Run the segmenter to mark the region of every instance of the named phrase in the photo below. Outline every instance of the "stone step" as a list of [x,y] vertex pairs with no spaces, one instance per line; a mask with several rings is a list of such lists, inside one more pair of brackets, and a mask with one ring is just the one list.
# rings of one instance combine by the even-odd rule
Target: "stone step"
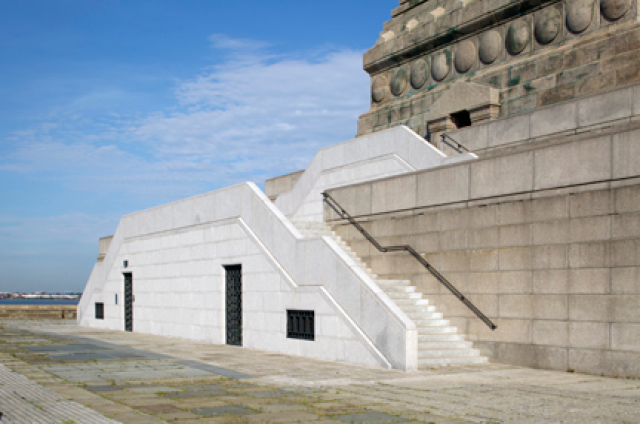
[[462,348],[458,349],[420,349],[418,354],[419,358],[447,357],[475,357],[480,356],[480,352],[476,349],[466,348]]
[[447,342],[466,341],[463,335],[455,333],[443,333],[427,334],[423,334],[419,331],[418,339],[419,343],[422,342]]
[[424,312],[430,313],[431,312],[436,312],[436,310],[435,306],[429,305],[401,305],[403,306],[398,305],[405,313]]
[[407,292],[407,293],[416,291],[416,287],[414,286],[404,285],[402,286],[381,286],[382,289],[386,292]]
[[412,293],[394,292],[390,292],[386,294],[391,298],[394,299],[421,299],[422,297],[422,293]]
[[442,349],[471,349],[473,345],[471,341],[457,340],[451,341],[445,340],[443,341],[419,341],[419,350],[421,351],[425,350]]
[[406,286],[411,284],[410,280],[386,280],[382,279],[377,281],[378,285],[382,287],[383,286]]
[[405,311],[403,310],[408,317],[415,321],[423,320],[428,319],[435,319],[439,320],[443,319],[443,314],[438,312],[414,311],[408,312],[410,311]]
[[429,304],[429,300],[427,299],[419,298],[421,299],[394,299],[394,302],[402,309],[405,305],[408,306],[425,306]]
[[419,329],[423,327],[445,327],[450,326],[450,321],[445,319],[430,319],[426,318],[428,319],[413,319],[414,322],[418,328]]
[[478,356],[473,357],[465,356],[460,357],[437,358],[419,358],[418,363],[419,367],[432,367],[448,365],[482,364],[489,362],[486,357]]
[[419,336],[423,335],[444,334],[458,334],[456,326],[420,326],[416,324],[418,328],[418,332]]

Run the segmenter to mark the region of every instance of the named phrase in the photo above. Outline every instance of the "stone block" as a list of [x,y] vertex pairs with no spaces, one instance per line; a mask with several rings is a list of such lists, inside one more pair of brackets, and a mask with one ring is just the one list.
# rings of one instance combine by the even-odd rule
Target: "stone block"
[[613,137],[613,178],[620,178],[631,177],[640,175],[640,160],[637,159],[640,157],[640,130],[632,131],[615,134]]
[[640,352],[640,324],[616,323],[611,325],[611,349],[620,350]]
[[488,228],[469,229],[469,248],[474,249],[478,248],[497,247],[499,244],[498,227],[486,227]]
[[635,65],[632,65],[622,69],[616,70],[616,86],[622,86],[639,82],[640,80],[640,68],[638,65],[639,61],[637,61]]
[[609,293],[610,284],[609,279],[609,268],[584,268],[580,269],[573,269],[569,271],[569,292],[579,294],[579,293],[590,294],[604,294]]
[[567,320],[569,315],[568,296],[561,294],[549,294],[545,295],[534,295],[534,317],[538,319],[544,319]]
[[499,314],[500,318],[534,318],[534,296],[530,295],[507,295],[501,294],[499,297]]
[[489,125],[483,124],[484,125],[471,126],[449,132],[448,135],[471,151],[475,151],[485,149],[488,145],[488,129]]
[[612,224],[613,238],[616,239],[625,238],[629,238],[633,237],[635,238],[640,237],[640,214],[623,214],[623,215],[612,216]]
[[496,271],[499,267],[499,251],[496,249],[474,249],[468,251],[468,266],[470,271]]
[[556,221],[552,221],[534,222],[532,225],[532,236],[534,245],[543,245],[550,244],[567,243],[569,240],[569,234],[570,224],[569,220],[558,220]]
[[615,190],[615,212],[617,213],[636,212],[640,211],[640,185],[634,185],[632,186],[619,188]]
[[616,73],[613,71],[582,79],[576,83],[576,96],[583,96],[598,93],[609,90],[615,86],[615,79]]
[[468,228],[470,219],[470,209],[466,208],[461,208],[459,209],[449,209],[443,210],[437,213],[437,221],[439,226],[439,230],[442,231],[464,228]]
[[614,313],[612,309],[613,300],[611,296],[603,295],[570,295],[569,300],[569,317],[571,321],[592,321],[607,322],[612,320],[614,316]]
[[611,242],[610,248],[611,254],[611,266],[637,266],[640,262],[640,241],[635,239],[631,240],[622,240]]
[[440,266],[439,270],[443,272],[450,271],[467,271],[469,268],[469,256],[466,251],[451,251],[449,252],[445,252],[440,255]]
[[640,295],[618,295],[616,296],[610,296],[611,309],[613,322],[619,322],[640,323]]
[[596,101],[591,97],[578,100],[578,123],[579,127],[585,127],[631,116],[633,104],[632,95],[632,90],[626,89],[622,89],[604,94],[599,94]]
[[609,179],[612,175],[611,162],[611,138],[607,136],[583,141],[579,143],[570,143],[537,150],[535,156],[535,189],[541,189],[565,186]]
[[533,189],[533,167],[534,157],[531,152],[526,152],[479,161],[471,164],[471,197],[476,198],[488,197],[523,192]]
[[529,116],[517,116],[511,118],[492,121],[487,124],[488,147],[495,147],[527,140],[530,136],[529,129]]
[[640,266],[631,266],[629,267],[612,268],[611,273],[611,290],[613,294],[640,294]]
[[531,271],[510,271],[504,272],[497,273],[496,278],[500,284],[497,292],[501,293],[516,294],[532,294],[532,279],[533,275]]
[[569,221],[570,242],[574,242],[608,240],[611,234],[611,216],[599,216],[597,217],[577,218]]
[[598,374],[615,377],[634,377],[636,378],[640,376],[640,354],[633,352],[625,352],[609,350],[577,349],[570,349],[569,366],[579,372],[594,374]]
[[562,72],[557,75],[557,84],[560,86],[576,83],[584,79],[588,78],[593,77],[599,74],[600,67],[599,63],[595,62],[575,68],[570,69]]
[[472,320],[469,324],[469,333],[478,335],[478,340],[488,340],[498,342],[503,342],[529,344],[532,343],[532,329],[533,321],[530,319],[519,319],[501,318],[494,321],[498,327],[493,333],[484,323],[479,320]]
[[564,321],[534,320],[533,323],[533,343],[537,345],[546,345],[562,347],[567,347],[569,338],[568,322]]
[[552,104],[566,100],[571,99],[575,97],[575,85],[564,85],[543,92],[539,94],[538,103],[539,106],[543,106]]
[[519,201],[514,202],[500,203],[498,206],[498,217],[499,223],[503,225],[508,224],[514,224],[527,223],[530,219],[530,208],[531,202]]
[[501,271],[516,270],[526,270],[531,269],[532,259],[532,249],[528,247],[513,247],[511,248],[503,248],[499,249],[499,268]]
[[610,246],[609,242],[591,242],[587,243],[579,243],[569,245],[569,266],[572,268],[585,268],[604,267],[608,266],[610,262],[609,258]]
[[533,271],[533,289],[534,293],[539,294],[568,293],[569,283],[569,271],[565,269],[549,270],[551,269],[543,269],[538,271]]
[[469,165],[465,164],[458,165],[424,172],[417,174],[417,205],[422,206],[428,206],[463,201],[467,200],[469,196]]
[[601,191],[589,191],[581,193],[577,193],[569,196],[569,214],[571,218],[581,217],[603,215],[610,215],[613,211],[613,193],[608,190],[603,190]]
[[552,74],[554,74],[562,70],[564,66],[564,58],[562,54],[555,54],[540,59],[538,63],[538,76],[541,77]]
[[609,346],[610,336],[608,323],[590,322],[571,322],[569,325],[569,346],[576,348],[607,349]]
[[490,293],[493,294],[498,292],[499,282],[499,274],[494,272],[469,272],[466,276],[466,281],[464,285],[464,290],[462,285],[460,285],[460,279],[449,276],[449,280],[460,290],[467,294],[479,293],[484,294]]
[[499,227],[499,244],[501,247],[520,246],[525,246],[530,244],[532,240],[532,226],[529,224],[521,224],[519,225],[503,225]]
[[534,109],[538,106],[539,100],[539,95],[536,93],[530,94],[511,100],[507,101],[503,103],[505,109],[508,116],[518,114],[529,111]]
[[471,227],[482,227],[493,226],[497,224],[497,212],[498,208],[497,205],[484,205],[476,207],[470,209],[470,223]]
[[575,103],[571,102],[572,103],[562,104],[550,107],[543,108],[535,111],[530,114],[530,134],[531,138],[537,137],[574,130],[577,128],[577,108]]
[[415,207],[416,203],[417,186],[416,175],[410,175],[406,176],[401,176],[390,179],[379,181],[372,185],[372,213],[378,213],[392,210],[407,209]]

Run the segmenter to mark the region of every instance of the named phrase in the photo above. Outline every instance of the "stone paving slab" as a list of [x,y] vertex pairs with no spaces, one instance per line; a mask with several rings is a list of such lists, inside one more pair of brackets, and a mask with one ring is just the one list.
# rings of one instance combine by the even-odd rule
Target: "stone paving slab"
[[[100,378],[122,374],[120,379],[89,385],[67,383],[78,391],[90,394],[97,410],[123,422],[172,421],[200,423],[213,422],[382,422],[374,420],[392,416],[387,422],[460,423],[465,422],[506,423],[538,423],[555,422],[578,423],[640,423],[640,381],[615,379],[576,374],[536,370],[495,364],[427,369],[407,373],[399,371],[325,362],[234,347],[214,345],[141,334],[116,332],[45,321],[0,321],[5,328],[0,331],[0,352],[11,352],[18,357],[0,356],[5,364],[44,381],[49,377],[88,375]],[[94,344],[113,351],[135,353],[143,358],[73,362],[58,361],[45,353],[28,350],[24,347],[72,344]],[[197,413],[233,406],[257,411],[247,415],[233,414],[210,416]],[[201,374],[179,376],[181,369],[198,370]],[[108,403],[103,405],[96,404],[96,397]],[[112,385],[116,390],[95,389]],[[147,374],[147,379],[140,379],[140,374]],[[171,394],[189,394],[175,397]]]

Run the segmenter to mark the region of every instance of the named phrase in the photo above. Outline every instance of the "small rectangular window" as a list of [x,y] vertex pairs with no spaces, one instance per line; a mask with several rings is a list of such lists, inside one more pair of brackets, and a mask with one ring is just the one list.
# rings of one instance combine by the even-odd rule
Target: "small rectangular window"
[[95,303],[95,318],[98,319],[104,319],[104,303]]
[[313,341],[315,337],[315,328],[314,311],[304,310],[287,310],[287,337],[290,338],[300,339]]

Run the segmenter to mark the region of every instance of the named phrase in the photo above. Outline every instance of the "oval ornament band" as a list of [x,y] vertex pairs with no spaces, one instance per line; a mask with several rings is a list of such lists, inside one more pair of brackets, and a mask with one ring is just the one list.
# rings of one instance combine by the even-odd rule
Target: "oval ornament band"
[[372,92],[372,100],[377,103],[379,103],[387,99],[388,91],[388,84],[386,78],[383,76],[375,77],[372,83],[371,94]]
[[428,78],[429,72],[429,68],[427,63],[425,59],[419,59],[411,64],[411,75],[410,80],[411,84],[414,89],[419,89],[423,87],[426,82]]
[[535,36],[537,41],[541,44],[548,44],[555,40],[561,30],[562,22],[562,18],[559,10],[555,7],[550,7],[540,12],[536,17],[535,22]]
[[450,69],[450,61],[448,57],[448,54],[444,52],[441,52],[433,56],[431,67],[432,72],[432,76],[436,81],[440,81],[444,80],[449,73]]
[[511,24],[508,30],[506,38],[506,47],[508,52],[512,55],[516,55],[522,52],[528,46],[530,35],[530,31],[528,23],[524,20],[518,20]]
[[398,96],[402,95],[407,87],[408,83],[408,74],[406,68],[401,68],[394,72],[392,77],[390,85],[391,91],[394,96]]
[[602,14],[609,20],[615,20],[619,19],[625,15],[629,9],[632,3],[632,0],[601,0],[600,5]]
[[585,31],[589,26],[593,20],[594,12],[594,4],[593,0],[570,0],[567,2],[566,23],[569,30],[574,33],[579,33]]
[[460,73],[465,73],[471,69],[473,65],[475,65],[477,56],[475,44],[471,41],[467,40],[460,43],[457,47],[455,57],[455,64],[456,70]]
[[498,57],[502,49],[502,45],[503,43],[502,38],[499,32],[495,30],[490,30],[480,38],[479,55],[481,61],[485,64],[489,64],[494,62]]

